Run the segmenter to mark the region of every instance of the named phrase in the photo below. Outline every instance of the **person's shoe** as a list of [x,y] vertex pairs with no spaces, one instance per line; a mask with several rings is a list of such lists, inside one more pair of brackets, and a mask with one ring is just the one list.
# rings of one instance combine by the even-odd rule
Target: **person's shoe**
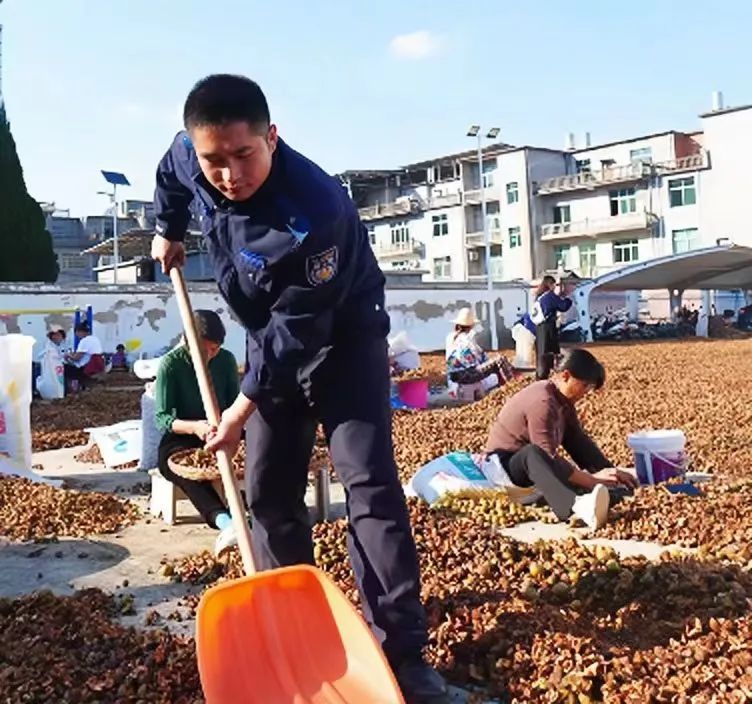
[[233,526],[229,525],[220,532],[216,540],[214,553],[217,558],[221,556],[225,552],[238,544],[237,536]]
[[405,660],[393,667],[394,674],[407,704],[451,704],[445,681],[437,671],[429,665],[420,657]]
[[606,524],[610,500],[608,489],[603,485],[599,483],[591,492],[576,497],[572,509],[572,514],[583,521],[587,525],[590,530],[594,531],[602,527]]

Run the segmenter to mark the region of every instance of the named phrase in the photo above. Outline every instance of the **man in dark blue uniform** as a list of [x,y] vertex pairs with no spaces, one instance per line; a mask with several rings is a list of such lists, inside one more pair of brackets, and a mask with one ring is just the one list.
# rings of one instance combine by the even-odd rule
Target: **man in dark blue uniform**
[[226,412],[208,448],[235,451],[245,426],[247,441],[247,497],[252,517],[255,548],[262,568],[313,562],[311,529],[304,499],[309,462],[318,422],[323,424],[334,466],[346,490],[349,522],[349,550],[367,618],[382,646],[409,703],[448,702],[444,680],[421,658],[426,639],[425,615],[421,604],[419,570],[408,515],[393,456],[387,344],[389,320],[384,308],[384,281],[356,209],[340,184],[278,138],[262,90],[252,80],[240,76],[216,75],[201,80],[188,95],[184,110],[185,132],[179,133],[158,167],[155,203],[158,226],[151,253],[167,269],[184,261],[183,237],[196,204],[220,291],[248,333],[248,370],[235,403]]

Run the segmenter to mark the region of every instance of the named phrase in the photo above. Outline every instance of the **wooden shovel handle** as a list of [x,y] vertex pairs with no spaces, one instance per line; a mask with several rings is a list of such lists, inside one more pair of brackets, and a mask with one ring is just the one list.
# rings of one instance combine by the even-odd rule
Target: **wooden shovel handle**
[[[203,351],[197,332],[192,308],[181,269],[174,266],[170,270],[170,277],[175,290],[178,305],[189,350],[195,371],[206,417],[210,425],[218,427],[221,419],[221,415]],[[225,450],[219,450],[216,454],[221,478],[237,537],[244,570],[248,576],[256,573],[256,563],[253,555],[250,530],[245,515],[245,510],[232,468],[231,459]]]

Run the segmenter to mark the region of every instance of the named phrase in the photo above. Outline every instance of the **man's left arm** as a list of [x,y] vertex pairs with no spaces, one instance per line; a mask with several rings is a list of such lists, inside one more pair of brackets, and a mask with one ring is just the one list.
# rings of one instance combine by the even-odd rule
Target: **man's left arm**
[[563,439],[562,445],[579,468],[593,473],[613,466],[600,448],[585,431],[577,417],[572,417],[567,422]]

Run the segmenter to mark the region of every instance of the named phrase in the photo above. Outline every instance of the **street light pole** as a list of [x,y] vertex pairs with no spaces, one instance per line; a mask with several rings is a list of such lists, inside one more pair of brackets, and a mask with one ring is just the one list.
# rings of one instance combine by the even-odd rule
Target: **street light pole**
[[[493,286],[493,281],[491,267],[491,245],[490,230],[488,221],[483,166],[482,136],[479,126],[473,125],[468,131],[467,135],[477,137],[477,157],[479,173],[479,181],[481,196],[481,207],[485,248],[486,273],[487,277],[487,289],[491,343],[491,349],[497,349],[499,345]],[[492,139],[499,135],[499,128],[493,128],[487,133],[486,138]]]
[[110,195],[113,205],[113,253],[114,257],[113,274],[113,283],[118,284],[119,249],[118,230],[118,213],[117,190],[117,185],[131,186],[128,180],[123,173],[104,171],[103,169],[102,174],[107,182],[113,186],[113,191]]
[[117,184],[113,184],[113,192],[112,196],[113,206],[113,251],[114,255],[113,276],[113,283],[118,284],[119,249],[118,232],[118,215],[117,192]]

